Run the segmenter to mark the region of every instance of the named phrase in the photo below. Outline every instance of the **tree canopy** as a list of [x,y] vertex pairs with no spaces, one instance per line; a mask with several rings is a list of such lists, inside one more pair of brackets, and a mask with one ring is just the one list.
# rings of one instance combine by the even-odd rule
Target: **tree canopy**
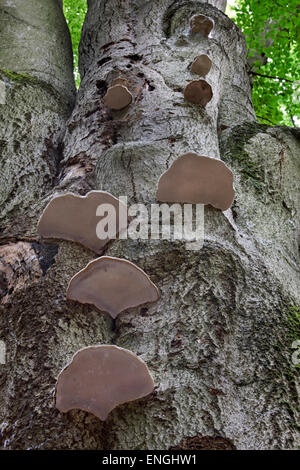
[[[258,120],[263,123],[275,125],[281,124],[292,126],[299,125],[300,121],[300,7],[299,0],[236,0],[230,2],[227,12],[242,30],[246,37],[249,53],[250,74],[253,80],[253,102]],[[78,49],[82,27],[87,9],[87,0],[64,0],[64,11],[71,34],[74,54],[74,69],[76,85],[80,85],[80,78],[78,70]]]
[[300,7],[299,0],[236,0],[233,9],[233,19],[245,34],[249,52],[249,62],[251,66],[251,72],[253,79],[253,104],[259,121],[268,124],[285,124],[291,126],[300,125]]
[[76,86],[79,87],[80,81],[80,76],[78,70],[78,50],[81,34],[82,27],[85,17],[87,10],[87,0],[63,0],[64,14],[70,30],[72,42],[74,61],[74,71]]

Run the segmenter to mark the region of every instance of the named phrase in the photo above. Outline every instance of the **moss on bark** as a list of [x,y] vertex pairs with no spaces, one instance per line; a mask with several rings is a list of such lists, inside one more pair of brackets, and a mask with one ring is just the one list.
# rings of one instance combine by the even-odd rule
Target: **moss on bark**
[[253,161],[245,149],[245,145],[256,135],[267,130],[269,126],[256,123],[244,123],[229,130],[230,134],[227,141],[226,149],[221,149],[222,159],[229,164],[234,164],[236,161],[240,167],[242,176],[244,180],[252,185],[257,191],[262,192],[264,188],[263,181],[264,177],[255,161]]

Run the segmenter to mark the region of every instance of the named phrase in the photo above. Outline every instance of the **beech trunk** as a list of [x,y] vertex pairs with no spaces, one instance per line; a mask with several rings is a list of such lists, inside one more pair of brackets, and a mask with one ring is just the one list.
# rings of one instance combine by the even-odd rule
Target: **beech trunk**
[[[0,49],[0,79],[5,85],[5,104],[0,105],[1,124],[0,149],[1,154],[0,339],[6,348],[6,362],[0,365],[0,444],[3,449],[251,449],[296,449],[299,445],[299,375],[291,360],[293,340],[299,338],[299,210],[300,152],[299,129],[258,125],[252,105],[250,80],[247,72],[245,39],[235,24],[224,13],[226,1],[142,0],[89,0],[80,48],[81,85],[75,102],[71,44],[60,1],[48,0],[41,9],[37,0],[0,0],[0,41],[7,46]],[[128,196],[128,203],[154,204],[158,178],[177,158],[188,151],[223,160],[233,172],[236,195],[232,208],[224,212],[205,206],[205,240],[202,250],[188,251],[184,241],[150,240],[116,240],[104,253],[128,259],[144,269],[161,292],[160,302],[130,310],[114,320],[93,307],[65,300],[68,281],[97,255],[72,242],[43,240],[37,235],[37,221],[52,196],[70,191],[82,195],[97,188],[117,196]],[[114,409],[105,422],[77,409],[62,415],[54,406],[53,395],[58,374],[80,348],[98,344],[115,344],[132,351],[146,362],[156,384],[152,395]],[[214,94],[206,108],[188,103],[182,98],[185,85],[196,77],[190,71],[191,62],[200,54],[208,54],[213,65],[206,79]],[[134,101],[127,109],[114,113],[105,107],[102,99],[114,78],[127,78]],[[214,28],[209,38],[189,34],[189,20],[195,14],[205,14],[214,20]]]

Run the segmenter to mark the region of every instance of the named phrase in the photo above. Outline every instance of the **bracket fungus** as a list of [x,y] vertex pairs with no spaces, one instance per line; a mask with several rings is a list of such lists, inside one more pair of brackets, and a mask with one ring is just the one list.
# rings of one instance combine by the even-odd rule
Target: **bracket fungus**
[[[70,193],[58,196],[51,200],[45,209],[39,221],[38,228],[38,233],[45,238],[63,239],[77,242],[101,255],[106,244],[112,239],[117,238],[117,235],[127,228],[128,223],[127,218],[127,208],[122,202],[107,192],[101,191],[91,191],[84,196],[80,196]],[[110,232],[101,237],[97,231],[97,226],[101,223],[110,227]]]
[[210,33],[214,26],[214,21],[209,17],[204,15],[198,14],[200,15],[195,15],[191,17],[190,21],[190,25],[191,31],[193,34],[198,33],[202,35],[203,36],[208,37]]
[[129,83],[125,78],[119,77],[115,79],[112,82],[111,86],[119,85],[123,85],[124,86],[128,89],[129,89]]
[[203,156],[193,153],[187,153],[177,159],[165,173],[161,177],[158,184],[158,188],[156,196],[159,201],[164,202],[169,202],[209,204],[223,211],[227,210],[231,205],[234,199],[233,180],[233,175],[229,168],[220,160]]
[[191,81],[185,88],[184,91],[184,98],[188,101],[193,104],[199,104],[205,107],[212,98],[213,95],[211,86],[204,80]]
[[194,61],[191,66],[191,72],[199,75],[203,77],[204,77],[208,74],[210,70],[212,65],[212,61],[211,60],[206,54],[199,55],[201,56],[196,57]]
[[116,78],[112,83],[111,87],[109,87],[105,96],[104,97],[104,105],[113,110],[121,110],[127,107],[131,103],[133,99],[132,95],[128,89],[129,84],[127,80],[122,78]]
[[154,383],[146,364],[131,351],[112,345],[88,346],[80,350],[74,355],[71,361],[61,372],[58,377],[55,393],[55,404],[57,409],[64,413],[74,409],[78,409],[92,413],[101,420],[105,421],[109,413],[116,407],[121,404],[139,399],[150,394],[154,388]]
[[94,305],[97,308],[110,314],[112,318],[116,318],[118,314],[129,308],[134,308],[149,302],[156,302],[159,298],[159,293],[157,288],[143,270],[138,267],[132,262],[122,259],[106,256],[104,256],[92,261],[82,270],[73,277],[70,282],[67,291],[67,297],[68,299]]

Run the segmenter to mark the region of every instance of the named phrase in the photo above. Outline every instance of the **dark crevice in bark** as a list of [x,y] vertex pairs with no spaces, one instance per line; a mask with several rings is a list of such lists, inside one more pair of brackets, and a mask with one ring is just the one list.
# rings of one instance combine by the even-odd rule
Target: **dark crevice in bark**
[[97,64],[98,64],[99,68],[100,67],[105,64],[111,61],[113,59],[110,57],[104,57],[103,59],[99,60]]
[[58,252],[58,246],[57,244],[53,244],[39,243],[34,242],[33,241],[32,246],[34,250],[38,256],[40,266],[42,270],[43,276],[45,276],[48,270],[55,262],[55,258]]

